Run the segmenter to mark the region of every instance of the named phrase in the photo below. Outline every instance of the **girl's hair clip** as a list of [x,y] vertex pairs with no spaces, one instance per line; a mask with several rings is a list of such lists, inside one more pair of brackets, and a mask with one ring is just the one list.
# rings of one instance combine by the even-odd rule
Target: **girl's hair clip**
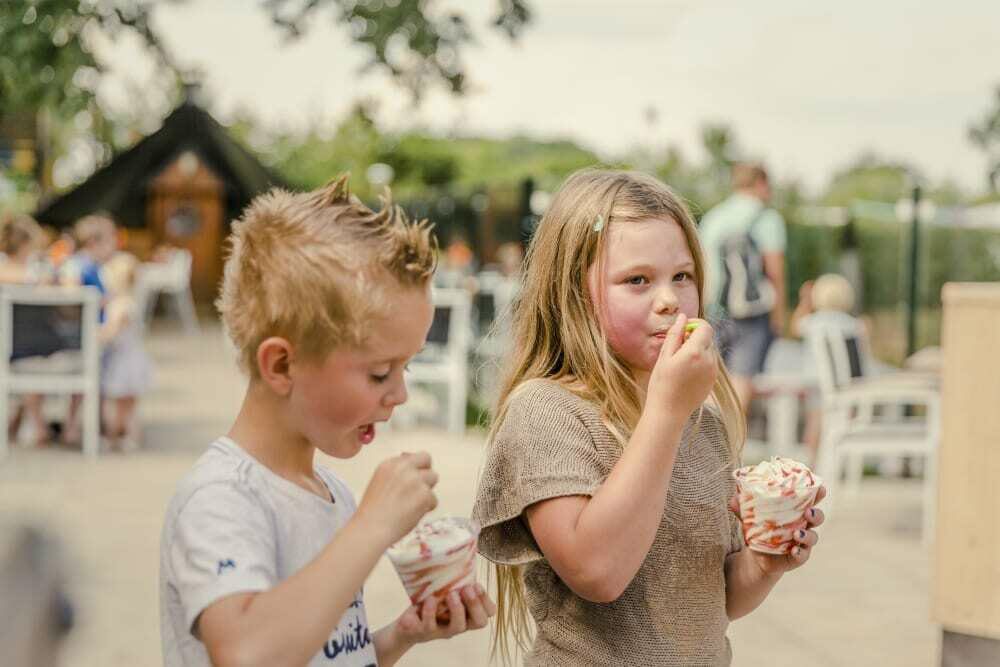
[[603,216],[599,214],[596,218],[596,220],[593,226],[593,232],[600,232],[604,228],[605,222]]

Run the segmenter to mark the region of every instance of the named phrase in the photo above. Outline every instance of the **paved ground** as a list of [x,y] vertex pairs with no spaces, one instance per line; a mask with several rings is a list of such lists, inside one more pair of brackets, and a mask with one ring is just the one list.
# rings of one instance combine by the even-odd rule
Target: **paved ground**
[[[17,449],[0,467],[0,519],[15,518],[40,524],[60,538],[67,554],[70,588],[78,610],[78,624],[64,645],[62,665],[77,667],[137,667],[160,664],[157,597],[158,542],[163,512],[175,483],[212,438],[226,428],[242,398],[243,382],[234,369],[217,328],[190,339],[162,326],[151,335],[150,348],[157,362],[157,388],[142,405],[147,440],[141,452],[104,456],[91,463],[75,451]],[[789,575],[759,610],[730,626],[737,666],[798,667],[805,665],[830,666],[928,667],[938,664],[939,628],[929,621],[930,558],[918,540],[920,488],[912,481],[873,481],[822,530],[822,541],[808,567]],[[477,432],[458,439],[436,431],[383,432],[365,458],[335,464],[336,470],[360,493],[381,454],[390,455],[403,448],[430,450],[443,477],[438,488],[442,513],[468,513],[483,439]],[[484,631],[414,650],[400,664],[468,667],[487,664],[488,635]],[[407,601],[390,565],[383,559],[365,588],[371,624],[377,628],[402,610]]]

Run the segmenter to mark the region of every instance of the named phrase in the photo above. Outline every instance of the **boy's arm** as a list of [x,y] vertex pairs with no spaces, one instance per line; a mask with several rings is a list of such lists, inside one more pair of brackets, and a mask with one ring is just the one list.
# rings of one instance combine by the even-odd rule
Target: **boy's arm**
[[392,537],[377,524],[355,514],[314,561],[265,592],[235,594],[221,599],[207,607],[195,623],[195,631],[204,643],[215,665],[242,665],[306,664],[323,646],[386,548],[392,543]]
[[[393,457],[378,466],[356,512],[317,557],[291,576],[268,587],[275,574],[262,578],[251,572],[246,573],[250,588],[266,588],[262,592],[236,593],[214,597],[192,624],[193,631],[204,643],[215,665],[241,665],[306,664],[322,647],[385,550],[414,526],[421,516],[435,508],[437,501],[431,490],[438,477],[431,469],[431,457],[424,452]],[[259,523],[239,536],[249,543],[267,528]],[[195,515],[202,519],[217,509],[209,505]],[[206,594],[195,587],[188,604],[197,605],[197,596]],[[248,570],[242,563],[229,561],[228,565]],[[226,563],[220,561],[219,571],[224,572]]]

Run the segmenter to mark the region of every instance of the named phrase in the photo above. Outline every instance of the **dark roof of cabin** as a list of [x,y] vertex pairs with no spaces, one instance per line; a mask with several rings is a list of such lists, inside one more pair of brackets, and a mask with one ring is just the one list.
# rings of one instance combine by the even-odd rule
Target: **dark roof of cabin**
[[227,221],[239,214],[255,195],[276,186],[288,187],[284,181],[268,169],[228,134],[227,130],[202,108],[187,100],[165,119],[161,128],[118,155],[77,187],[42,204],[34,216],[42,223],[59,228],[71,226],[80,217],[98,211],[109,211],[123,227],[145,227],[147,189],[150,181],[183,152],[189,150],[195,152],[203,162],[223,180],[225,187]]

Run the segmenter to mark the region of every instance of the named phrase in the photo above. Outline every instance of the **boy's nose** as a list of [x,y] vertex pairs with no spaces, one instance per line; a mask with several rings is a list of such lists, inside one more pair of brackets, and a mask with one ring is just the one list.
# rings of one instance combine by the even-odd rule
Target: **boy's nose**
[[392,391],[388,392],[385,396],[384,403],[385,407],[394,407],[405,403],[408,397],[408,392],[405,380],[401,378]]

